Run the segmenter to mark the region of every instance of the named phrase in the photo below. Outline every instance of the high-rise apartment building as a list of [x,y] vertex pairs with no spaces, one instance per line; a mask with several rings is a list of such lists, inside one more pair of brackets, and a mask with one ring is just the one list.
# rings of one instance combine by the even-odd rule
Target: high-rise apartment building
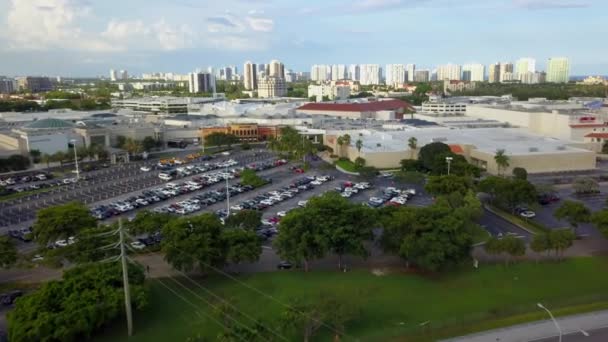
[[17,85],[15,80],[11,78],[0,76],[0,94],[9,94],[17,91]]
[[288,83],[292,83],[296,81],[297,79],[297,74],[291,69],[287,69],[285,72],[285,82]]
[[437,79],[438,81],[449,80],[461,80],[461,70],[462,70],[460,65],[453,64],[449,63],[451,64],[442,65],[438,66],[437,71]]
[[195,72],[189,74],[189,92],[192,93],[202,93],[200,92],[210,93],[215,91],[215,82],[214,77],[212,73]]
[[429,82],[430,80],[430,71],[428,70],[415,70],[413,82]]
[[21,77],[17,79],[17,85],[19,90],[25,90],[33,93],[36,92],[40,92],[53,90],[53,85],[48,77],[33,77],[27,76],[29,77]]
[[119,78],[122,80],[128,80],[128,71],[126,70],[120,70],[119,73]]
[[331,68],[331,80],[339,80],[346,79],[347,77],[347,73],[346,66],[341,64],[339,65],[332,65]]
[[407,81],[409,82],[413,82],[415,78],[415,73],[416,69],[415,64],[408,64],[406,65],[407,73]]
[[385,69],[386,77],[385,82],[387,86],[393,86],[396,84],[402,84],[407,81],[407,69],[406,65],[402,64],[387,64]]
[[267,69],[268,69],[267,76],[284,78],[285,77],[284,66],[280,61],[276,60],[272,60],[268,66]]
[[311,76],[310,76],[312,81],[323,82],[329,80],[331,80],[331,67],[327,65],[313,65],[311,68]]
[[117,79],[117,74],[116,70],[112,69],[110,71],[110,80],[112,81],[116,81]]
[[360,81],[360,66],[357,64],[351,64],[349,67],[348,78],[355,81]]
[[287,89],[285,81],[283,77],[265,76],[259,80],[258,85],[258,98],[269,98],[285,96],[287,92]]
[[257,89],[257,65],[247,60],[244,64],[243,74],[244,84],[244,88],[247,90],[253,90]]
[[500,63],[500,75],[499,80],[501,83],[504,82],[508,82],[513,81],[514,77],[514,67],[512,63],[508,62],[503,62],[505,63]]
[[484,81],[485,77],[485,66],[482,64],[465,64],[462,69],[462,80],[467,81],[471,81],[480,82]]
[[569,58],[558,57],[556,58],[549,58],[547,65],[547,70],[546,81],[552,83],[566,83],[569,81],[570,71],[570,67]]
[[382,76],[382,68],[377,64],[361,64],[360,67],[360,85],[376,85],[380,84]]
[[520,59],[516,61],[515,68],[515,73],[520,74],[524,74],[529,72],[531,73],[535,73],[536,71],[536,60],[532,58],[526,58],[528,57],[524,58],[520,58]]
[[491,83],[498,83],[500,80],[500,63],[495,63],[488,66],[488,81]]

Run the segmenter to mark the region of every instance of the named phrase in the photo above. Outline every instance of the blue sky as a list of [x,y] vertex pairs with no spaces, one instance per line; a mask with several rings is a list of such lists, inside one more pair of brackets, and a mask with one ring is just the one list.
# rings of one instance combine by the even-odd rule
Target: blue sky
[[513,61],[521,57],[534,57],[541,70],[550,56],[563,56],[571,58],[572,74],[608,74],[608,28],[606,24],[608,1],[602,0],[270,0],[0,0],[0,75],[41,74],[71,76],[107,75],[109,69],[128,69],[131,74],[156,71],[184,73],[199,68],[237,64],[240,68],[247,59],[261,64],[277,58],[294,70],[309,70],[312,64],[389,63],[416,63],[419,67],[429,68],[449,62],[462,64],[476,62],[487,64],[498,61]]

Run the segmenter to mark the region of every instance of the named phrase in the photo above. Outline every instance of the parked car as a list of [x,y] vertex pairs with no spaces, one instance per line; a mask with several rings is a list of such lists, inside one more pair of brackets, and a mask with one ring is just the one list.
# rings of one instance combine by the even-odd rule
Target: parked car
[[278,269],[281,270],[291,269],[293,266],[290,262],[286,261],[281,261],[277,266]]

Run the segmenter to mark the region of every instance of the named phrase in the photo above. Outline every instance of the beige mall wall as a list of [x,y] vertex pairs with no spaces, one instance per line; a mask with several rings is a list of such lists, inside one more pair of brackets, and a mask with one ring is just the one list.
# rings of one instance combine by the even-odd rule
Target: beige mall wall
[[[578,152],[569,152],[549,154],[536,154],[513,156],[509,156],[509,167],[505,170],[500,171],[505,174],[511,174],[514,167],[520,167],[524,168],[530,173],[540,173],[585,170],[596,169],[596,158],[594,152]],[[471,150],[471,157],[487,162],[487,171],[492,174],[498,174],[498,168],[494,158],[494,154],[490,154],[475,150]]]

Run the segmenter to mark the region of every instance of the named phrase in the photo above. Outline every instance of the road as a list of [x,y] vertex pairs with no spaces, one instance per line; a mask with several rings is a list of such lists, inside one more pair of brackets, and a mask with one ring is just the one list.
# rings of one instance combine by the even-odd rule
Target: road
[[[608,341],[608,327],[603,328],[592,330],[588,330],[584,332],[588,334],[588,337],[580,331],[565,335],[564,334],[562,338],[562,342],[604,342]],[[559,337],[555,335],[555,337],[533,340],[533,342],[559,342]]]

